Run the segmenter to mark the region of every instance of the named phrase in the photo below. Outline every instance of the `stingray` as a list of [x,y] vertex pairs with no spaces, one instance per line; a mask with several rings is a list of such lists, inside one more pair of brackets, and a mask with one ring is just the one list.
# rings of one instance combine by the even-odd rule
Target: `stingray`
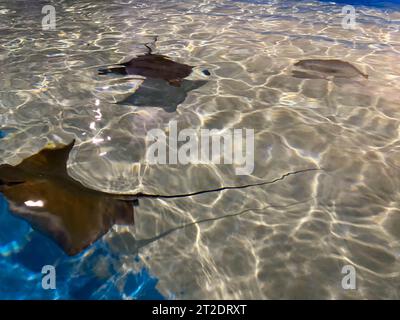
[[162,108],[167,112],[172,112],[176,111],[178,105],[184,101],[190,91],[199,88],[208,82],[204,80],[183,80],[180,87],[170,86],[165,81],[158,79],[146,79],[137,90],[135,93],[127,97],[123,100],[117,103],[123,105],[132,105],[142,107],[158,107]]
[[[126,62],[118,64],[114,67],[110,67],[99,69],[98,71],[100,75],[112,74],[127,75],[135,75],[142,76],[146,78],[161,79],[167,81],[171,86],[180,87],[182,80],[192,73],[193,66],[179,63],[172,60],[166,56],[157,54],[153,54],[151,47],[145,44],[148,50],[146,54],[138,56]],[[208,71],[206,70],[202,72],[207,75]]]
[[31,224],[33,228],[45,234],[59,244],[68,255],[75,255],[90,245],[103,235],[115,224],[125,224],[129,225],[134,223],[133,201],[120,196],[93,190],[86,187],[79,182],[69,177],[66,166],[70,150],[73,148],[74,142],[68,145],[50,149],[46,148],[15,166],[5,164],[0,166],[0,192],[4,194],[9,203],[10,210],[13,214],[26,220]]
[[158,198],[162,199],[183,198],[226,190],[241,189],[272,184],[292,175],[321,169],[315,168],[299,170],[287,173],[274,180],[236,186],[225,186],[214,189],[203,190],[182,194],[169,195],[140,193],[132,195],[116,195],[90,189],[69,176],[67,170],[67,162],[70,152],[74,145],[74,141],[68,145],[45,148],[14,166],[6,164],[0,165],[0,191],[8,201],[10,211],[16,216],[28,221],[33,228],[46,235],[54,241],[69,255],[78,254],[105,234],[114,224],[134,225],[134,205],[138,205],[138,198]]
[[325,60],[321,59],[307,59],[305,60],[301,60],[293,65],[299,70],[294,70],[292,73],[293,76],[297,78],[314,79],[328,79],[332,77],[335,78],[353,78],[361,76],[368,79],[368,75],[362,72],[354,66],[348,62],[340,60],[334,59]]

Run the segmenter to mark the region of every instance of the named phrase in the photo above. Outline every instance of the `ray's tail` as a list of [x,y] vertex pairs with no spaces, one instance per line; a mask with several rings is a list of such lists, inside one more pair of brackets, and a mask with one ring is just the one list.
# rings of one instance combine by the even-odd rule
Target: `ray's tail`
[[153,41],[154,42],[145,43],[144,45],[148,50],[147,55],[149,55],[153,54],[153,47],[152,49],[151,45],[155,46],[158,39],[158,36],[154,36]]

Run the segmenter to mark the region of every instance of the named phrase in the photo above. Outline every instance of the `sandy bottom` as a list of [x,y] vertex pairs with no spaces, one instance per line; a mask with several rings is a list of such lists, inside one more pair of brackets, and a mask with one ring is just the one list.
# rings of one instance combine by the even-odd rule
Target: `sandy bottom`
[[[95,189],[116,193],[136,193],[177,194],[276,179],[290,172],[312,168],[324,169],[290,175],[267,186],[219,192],[179,199],[141,199],[136,211],[135,227],[117,227],[103,238],[115,252],[124,253],[119,269],[132,270],[143,264],[159,280],[158,289],[168,298],[240,299],[247,298],[400,298],[400,148],[399,135],[400,113],[400,13],[357,7],[357,27],[353,31],[341,28],[341,6],[309,1],[271,1],[268,5],[228,1],[115,1],[60,1],[57,7],[57,30],[42,32],[40,8],[46,1],[3,1],[0,7],[0,125],[9,133],[0,143],[0,161],[14,164],[37,151],[49,141],[65,143],[77,139],[69,161],[69,172],[74,178]],[[146,133],[153,128],[167,129],[171,120],[177,121],[179,128],[216,129],[251,128],[255,133],[255,168],[250,176],[236,176],[233,165],[146,165],[143,161],[146,148]],[[178,98],[164,87],[140,105],[114,103],[136,92],[140,83],[134,79],[121,83],[118,79],[98,76],[96,71],[99,66],[124,61],[146,51],[141,44],[157,34],[156,52],[197,68]],[[333,58],[348,61],[367,74],[370,78],[331,80],[293,78],[291,72],[293,63],[304,58]],[[357,270],[357,290],[345,290],[341,287],[343,266],[351,264]],[[207,68],[212,76],[206,77],[197,71]],[[167,106],[160,106],[160,96],[168,100]],[[204,81],[200,87],[193,81]]]

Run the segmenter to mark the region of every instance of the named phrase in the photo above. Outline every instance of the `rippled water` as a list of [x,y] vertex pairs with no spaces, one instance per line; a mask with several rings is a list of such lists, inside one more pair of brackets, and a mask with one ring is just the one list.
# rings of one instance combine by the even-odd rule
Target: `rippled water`
[[[141,199],[135,213],[136,226],[115,228],[102,241],[110,252],[124,257],[113,261],[122,270],[132,271],[144,266],[158,281],[157,288],[163,296],[177,298],[400,298],[400,206],[399,187],[400,145],[399,141],[400,13],[395,10],[357,6],[357,29],[342,29],[342,5],[312,1],[265,1],[258,3],[234,1],[139,1],[127,0],[99,1],[56,1],[57,25],[56,31],[41,31],[42,7],[47,1],[4,1],[0,2],[0,124],[7,134],[0,142],[0,162],[15,164],[42,148],[49,141],[68,142],[74,137],[77,141],[69,160],[69,174],[91,188],[116,193],[180,194],[221,187],[277,179],[289,172],[311,168],[324,169],[289,176],[267,186],[219,192],[178,199]],[[146,133],[154,127],[166,130],[171,120],[177,120],[179,128],[253,128],[255,132],[255,169],[251,176],[235,176],[235,165],[145,165]],[[146,100],[146,91],[139,97],[143,103],[114,104],[135,92],[139,83],[136,79],[122,83],[116,79],[97,75],[97,67],[122,61],[146,52],[142,44],[151,40],[154,35],[158,36],[156,52],[197,68],[178,98],[165,87],[158,88],[153,99]],[[334,80],[298,79],[291,76],[292,63],[305,58],[333,58],[349,61],[369,75],[369,79]],[[357,270],[357,290],[342,290],[342,266],[352,264]],[[206,68],[212,75],[206,78],[198,71]],[[123,277],[123,272],[114,274],[113,284]],[[193,86],[194,81],[207,81],[200,86]],[[164,96],[168,100],[167,107],[160,104]]]

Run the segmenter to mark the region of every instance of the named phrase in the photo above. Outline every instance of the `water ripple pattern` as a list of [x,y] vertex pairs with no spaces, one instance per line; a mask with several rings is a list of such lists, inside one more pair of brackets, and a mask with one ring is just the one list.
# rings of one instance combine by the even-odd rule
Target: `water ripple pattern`
[[[13,164],[38,151],[49,141],[66,143],[75,137],[76,143],[69,160],[68,169],[71,176],[94,189],[115,193],[179,194],[275,179],[289,172],[319,167],[325,170],[289,176],[271,185],[172,199],[141,199],[136,211],[134,228],[117,228],[103,239],[113,251],[124,254],[124,260],[115,263],[124,270],[137,270],[136,256],[158,282],[157,287],[164,297],[177,298],[237,299],[244,298],[400,298],[400,148],[399,135],[400,113],[400,15],[399,11],[357,5],[357,29],[342,29],[342,4],[313,1],[229,1],[225,0],[149,1],[122,0],[102,1],[55,1],[57,27],[55,31],[41,31],[41,8],[47,1],[6,1],[0,3],[0,130],[8,133],[0,141],[0,162]],[[179,129],[190,128],[199,129],[253,128],[255,132],[255,168],[250,176],[235,176],[235,165],[145,165],[146,133],[155,127],[168,131],[168,122],[177,121]],[[205,85],[190,91],[174,112],[156,106],[115,104],[137,90],[142,80],[134,79],[124,82],[97,74],[98,67],[123,61],[146,52],[142,44],[151,40],[154,35],[158,36],[156,51],[182,63],[208,69],[211,74]],[[299,79],[291,76],[292,63],[305,58],[346,60],[369,75],[369,79]],[[342,290],[342,266],[354,265],[357,271],[357,290]],[[154,239],[138,249],[135,239]],[[115,273],[113,282],[123,276]],[[194,71],[193,79],[202,78]],[[90,258],[82,257],[81,264]]]

